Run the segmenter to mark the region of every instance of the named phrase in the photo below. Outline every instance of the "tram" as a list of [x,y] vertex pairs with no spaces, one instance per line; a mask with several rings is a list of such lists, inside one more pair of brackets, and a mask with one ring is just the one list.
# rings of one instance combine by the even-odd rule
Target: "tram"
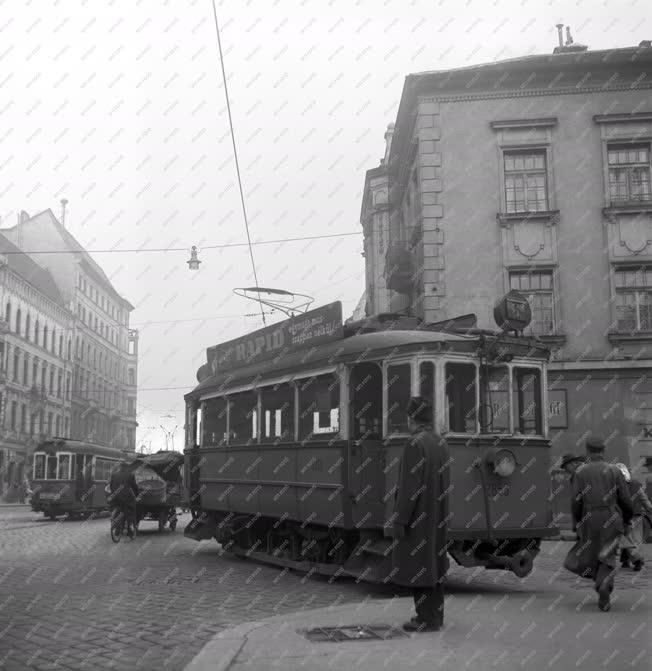
[[214,539],[235,554],[294,569],[333,575],[351,575],[365,581],[391,581],[392,512],[400,457],[409,435],[405,408],[410,395],[426,396],[433,402],[433,428],[445,436],[450,452],[449,553],[458,564],[510,570],[522,578],[530,573],[542,539],[556,535],[550,502],[550,442],[547,437],[546,368],[550,350],[536,339],[506,334],[509,326],[528,324],[521,316],[530,309],[524,298],[511,291],[497,306],[495,314],[515,313],[501,320],[501,332],[458,328],[454,319],[447,324],[425,324],[414,318],[386,315],[343,326],[339,301],[207,350],[207,362],[197,371],[198,386],[186,396],[185,488],[193,518],[183,533],[194,540]]
[[35,512],[42,512],[44,516],[53,520],[58,516],[81,517],[109,509],[104,489],[110,478],[111,474],[125,458],[125,453],[119,449],[66,438],[54,438],[40,443],[37,447],[34,456],[30,498],[30,505]]

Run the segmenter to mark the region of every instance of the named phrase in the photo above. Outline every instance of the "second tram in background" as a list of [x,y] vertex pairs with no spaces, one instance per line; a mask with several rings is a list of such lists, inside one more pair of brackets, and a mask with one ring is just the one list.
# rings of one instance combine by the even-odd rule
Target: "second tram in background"
[[372,581],[391,580],[392,513],[399,460],[408,436],[406,405],[410,396],[421,395],[433,400],[433,427],[446,436],[452,459],[449,526],[450,554],[463,567],[507,568],[522,578],[530,572],[542,539],[555,535],[550,502],[550,444],[547,438],[546,385],[547,347],[534,339],[504,335],[507,328],[521,329],[527,324],[529,308],[524,298],[511,291],[497,306],[496,317],[503,329],[501,333],[455,328],[455,323],[426,325],[413,318],[386,316],[342,326],[341,303],[331,304],[209,349],[207,362],[197,373],[199,384],[187,397],[186,486],[193,516],[185,535],[198,540],[213,538],[237,554],[293,568],[337,575],[351,575]]

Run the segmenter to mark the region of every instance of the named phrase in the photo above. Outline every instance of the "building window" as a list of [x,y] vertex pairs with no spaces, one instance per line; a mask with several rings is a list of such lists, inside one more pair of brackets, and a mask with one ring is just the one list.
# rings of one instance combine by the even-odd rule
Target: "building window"
[[19,308],[16,312],[16,317],[15,330],[16,334],[20,335],[21,327],[21,320],[22,322],[21,315],[21,309]]
[[57,437],[61,435],[60,433],[61,427],[61,417],[57,414],[55,421],[55,434]]
[[623,268],[615,270],[614,277],[616,293],[616,310],[617,330],[623,332],[652,331],[652,265],[636,268]]
[[519,291],[527,298],[531,308],[532,318],[530,325],[526,331],[531,334],[538,335],[550,335],[555,333],[555,325],[553,275],[551,270],[539,270],[529,272],[525,271],[515,272],[510,272],[510,289]]
[[29,379],[28,374],[29,372],[28,367],[29,369],[27,357],[25,357],[23,364],[23,383],[26,387],[29,383]]
[[69,435],[69,418],[67,417],[65,417],[64,422],[65,429],[64,430],[64,437],[68,437]]
[[28,341],[30,338],[31,317],[29,313],[28,313],[26,317],[25,328],[25,337]]
[[38,318],[35,322],[34,333],[34,341],[38,346],[39,338],[39,323]]
[[49,394],[52,395],[54,394],[54,370],[55,369],[51,368],[49,378]]
[[21,416],[20,429],[22,433],[26,433],[27,417],[27,411],[26,406],[25,404],[21,404]]
[[53,417],[53,413],[49,411],[47,418],[47,435],[50,436],[52,435]]
[[528,150],[524,151],[504,151],[506,213],[548,211],[547,175],[546,156],[545,150],[537,151]]
[[648,142],[642,144],[608,145],[609,184],[610,198],[611,202],[644,201],[652,200],[650,168],[650,146]]
[[19,378],[19,353],[15,351],[13,361],[13,376],[12,378],[14,382],[18,382]]
[[18,403],[16,401],[12,401],[11,406],[10,422],[10,426],[11,430],[16,430],[17,414]]
[[42,345],[44,349],[47,349],[48,337],[48,329],[47,325],[45,325],[43,331],[43,345]]
[[36,360],[33,362],[32,371],[32,383],[35,387],[37,384],[38,368],[38,364]]
[[5,316],[5,320],[9,326],[10,323],[11,315],[11,303],[7,301],[6,307]]

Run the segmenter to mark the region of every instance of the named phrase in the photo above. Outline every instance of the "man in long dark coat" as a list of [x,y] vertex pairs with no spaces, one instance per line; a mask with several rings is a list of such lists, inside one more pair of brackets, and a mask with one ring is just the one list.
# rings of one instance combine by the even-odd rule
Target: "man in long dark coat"
[[410,398],[407,410],[409,426],[412,436],[404,448],[399,471],[394,512],[393,583],[413,588],[416,616],[402,626],[409,631],[437,631],[443,626],[444,604],[443,579],[448,568],[447,549],[447,529],[449,474],[449,453],[444,441],[432,431],[432,407],[427,399],[420,397]]
[[572,482],[572,512],[579,539],[576,552],[578,561],[576,573],[592,579],[599,596],[599,606],[602,611],[608,611],[610,607],[610,596],[613,589],[619,551],[619,544],[625,529],[632,516],[632,505],[628,488],[622,473],[617,467],[604,460],[605,443],[599,438],[590,438],[586,440],[587,462],[576,470]]

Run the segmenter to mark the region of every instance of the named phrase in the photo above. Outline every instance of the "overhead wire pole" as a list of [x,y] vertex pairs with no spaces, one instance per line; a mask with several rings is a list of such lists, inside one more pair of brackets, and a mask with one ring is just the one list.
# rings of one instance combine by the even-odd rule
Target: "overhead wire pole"
[[[250,256],[256,289],[258,290],[259,285],[251,242],[241,178],[238,158],[228,92],[219,28],[215,0],[212,0],[213,11],[217,36],[221,68],[223,76],[227,109],[232,140],[238,182],[246,232]],[[264,308],[261,302],[260,306],[263,325],[266,325],[265,314]],[[258,291],[258,297],[260,302],[260,292]]]

